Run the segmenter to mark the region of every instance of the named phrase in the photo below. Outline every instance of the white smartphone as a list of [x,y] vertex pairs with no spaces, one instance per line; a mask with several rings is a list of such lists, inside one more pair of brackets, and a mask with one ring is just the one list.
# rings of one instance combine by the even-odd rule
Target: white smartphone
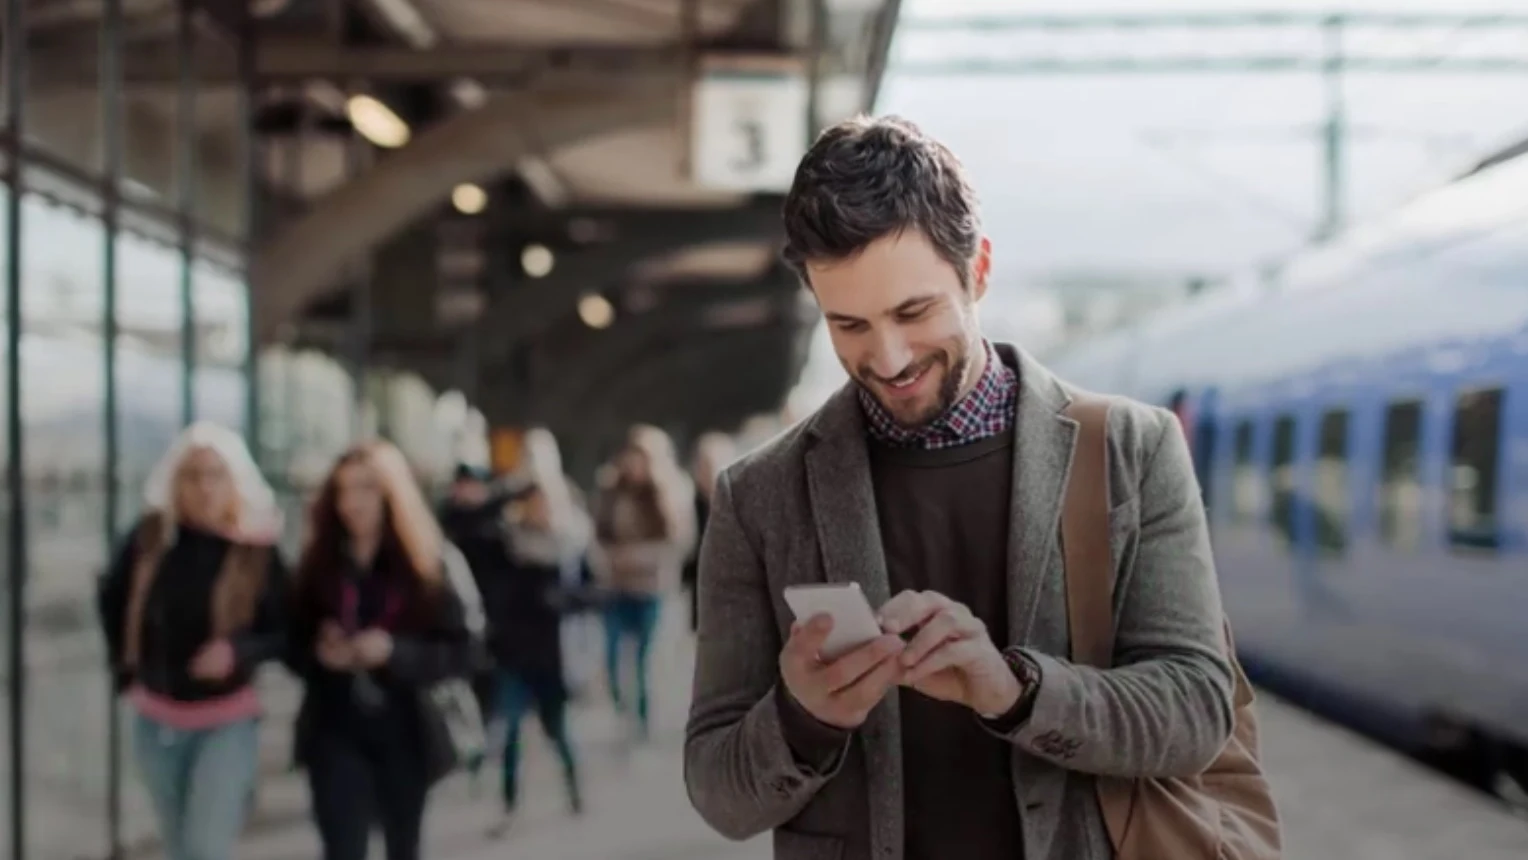
[[857,582],[787,586],[782,595],[798,621],[804,622],[819,614],[827,614],[833,618],[833,629],[819,652],[824,659],[831,660],[880,636],[883,632],[867,599]]

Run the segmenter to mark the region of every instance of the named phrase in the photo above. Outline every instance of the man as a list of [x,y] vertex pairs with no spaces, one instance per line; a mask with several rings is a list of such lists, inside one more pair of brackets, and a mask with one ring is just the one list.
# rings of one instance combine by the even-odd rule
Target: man
[[[460,462],[455,469],[447,497],[440,505],[437,515],[444,536],[456,548],[459,560],[466,568],[480,604],[491,604],[496,593],[495,579],[503,576],[508,567],[508,553],[503,534],[503,509],[510,499],[508,494],[493,486],[493,478],[485,469]],[[495,703],[493,666],[485,653],[472,679],[474,694],[484,718],[492,717]],[[465,764],[476,786],[483,758],[477,757]]]
[[[698,663],[685,752],[686,781],[694,807],[721,833],[740,840],[771,829],[778,860],[1014,860],[1087,860],[1112,857],[1089,775],[1161,776],[1198,774],[1220,753],[1232,729],[1232,673],[1220,647],[1222,613],[1202,508],[1183,436],[1168,411],[1122,400],[1111,411],[1109,468],[1113,508],[1108,539],[1118,562],[1116,667],[1103,671],[1068,663],[1067,615],[1058,522],[1077,425],[1062,415],[1069,389],[1022,350],[982,339],[975,307],[987,291],[993,258],[965,172],[951,152],[904,120],[859,118],[827,130],[804,157],[784,206],[788,260],[814,294],[851,382],[804,422],[725,471],[718,482],[701,555]],[[818,657],[829,628],[819,619],[794,624],[781,592],[790,584],[857,581],[876,608],[886,635],[828,663]]]

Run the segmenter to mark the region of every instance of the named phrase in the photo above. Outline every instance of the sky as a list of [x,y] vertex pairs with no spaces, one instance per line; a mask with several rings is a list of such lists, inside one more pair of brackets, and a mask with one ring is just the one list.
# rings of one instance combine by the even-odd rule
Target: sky
[[[910,74],[899,59],[923,61],[966,56],[1017,56],[1028,50],[1077,56],[1204,49],[1203,43],[1162,34],[1120,38],[1054,35],[1038,40],[1009,33],[987,36],[914,30],[909,20],[999,13],[1075,15],[1211,11],[1528,12],[1528,0],[1352,0],[1336,5],[1318,0],[1031,0],[906,0],[876,112],[902,114],[947,143],[967,165],[982,199],[986,228],[994,243],[994,287],[982,310],[990,334],[1024,339],[1055,327],[1058,309],[1036,284],[1073,274],[1236,275],[1299,251],[1319,222],[1323,160],[1315,129],[1325,116],[1322,83],[1309,73],[966,78]],[[1347,142],[1345,204],[1354,222],[1378,215],[1466,170],[1485,154],[1528,136],[1528,75],[1451,73],[1351,74],[1343,88],[1350,121],[1357,130]],[[1369,30],[1352,37],[1370,51],[1502,55],[1514,44],[1528,58],[1528,30],[1492,37],[1473,31],[1443,28],[1405,34]],[[1215,47],[1231,53],[1313,44],[1300,36],[1265,32],[1247,35],[1234,44],[1222,33]],[[805,382],[820,389],[842,377],[822,336]]]

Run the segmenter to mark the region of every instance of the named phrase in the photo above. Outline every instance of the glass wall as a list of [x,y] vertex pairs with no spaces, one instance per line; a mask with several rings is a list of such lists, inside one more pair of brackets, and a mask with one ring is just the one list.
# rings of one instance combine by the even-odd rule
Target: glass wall
[[[256,432],[255,455],[286,503],[288,552],[295,553],[306,499],[360,427],[385,429],[430,479],[444,473],[455,456],[478,456],[483,419],[458,399],[443,401],[418,378],[377,372],[356,422],[357,389],[345,366],[318,352],[273,348],[260,355],[258,379],[249,379],[251,309],[245,274],[245,238],[228,237],[249,198],[249,178],[225,153],[247,130],[238,120],[238,88],[207,89],[190,98],[174,84],[128,88],[119,83],[47,85],[44,51],[109,51],[101,2],[72,2],[68,26],[5,41],[4,67],[17,57],[34,72],[19,100],[0,97],[0,291],[0,472],[8,479],[0,494],[0,826],[0,850],[15,860],[100,860],[120,853],[160,854],[155,823],[124,743],[124,707],[112,694],[95,604],[97,580],[140,514],[144,480],[186,421],[201,418]],[[266,732],[261,765],[267,779],[289,769],[289,732]],[[132,39],[159,40],[179,26],[174,4],[163,4],[164,21],[137,20]],[[271,724],[289,719],[292,695],[264,696]],[[25,612],[17,649],[9,621],[13,605]],[[43,8],[30,0],[0,0],[0,8]],[[6,229],[11,202],[19,207],[14,240]],[[11,351],[19,356],[15,389],[6,372]],[[278,688],[288,683],[280,671],[261,679]],[[11,299],[20,300],[19,320],[6,315]],[[172,52],[190,40],[170,38],[162,44]],[[16,820],[10,806],[19,797],[23,814]],[[5,263],[13,258],[21,264],[14,278]],[[259,395],[250,416],[252,383]],[[15,761],[13,742],[26,751]]]
[[[242,199],[246,177],[225,164],[221,176],[180,155],[203,149],[205,132],[185,110],[200,101],[177,97],[174,87],[128,91],[118,84],[59,87],[46,83],[44,52],[101,50],[103,21],[89,14],[107,4],[78,3],[69,30],[30,31],[19,55],[30,71],[19,105],[6,100],[0,159],[6,169],[0,192],[0,331],[0,381],[11,350],[19,355],[19,388],[0,383],[0,470],[8,479],[0,498],[0,548],[0,833],[1,851],[20,860],[86,860],[154,841],[155,823],[120,740],[121,715],[110,685],[95,604],[96,581],[139,512],[143,479],[188,418],[201,416],[242,430],[248,405],[249,312],[242,246],[227,237],[227,207],[206,201]],[[24,614],[20,649],[11,648],[10,609],[19,603]],[[9,237],[6,205],[19,205],[18,237]],[[10,299],[20,300],[19,320],[5,313]],[[23,815],[15,821],[10,803],[20,797]],[[24,719],[13,725],[10,709],[19,703]],[[10,512],[20,509],[21,527],[12,529]],[[16,741],[26,750],[18,763],[11,755]],[[12,150],[20,121],[22,150]],[[17,278],[3,264],[19,260]],[[23,0],[0,0],[1,10]]]
[[93,606],[94,582],[106,556],[104,406],[106,388],[103,343],[103,229],[98,205],[86,195],[89,190],[33,164],[25,168],[21,220],[22,321],[21,412],[23,432],[27,565],[25,652],[27,662],[25,804],[31,855],[57,855],[66,849],[88,857],[107,849],[105,827],[78,827],[84,820],[103,824],[109,757],[106,717],[111,710],[104,655]]

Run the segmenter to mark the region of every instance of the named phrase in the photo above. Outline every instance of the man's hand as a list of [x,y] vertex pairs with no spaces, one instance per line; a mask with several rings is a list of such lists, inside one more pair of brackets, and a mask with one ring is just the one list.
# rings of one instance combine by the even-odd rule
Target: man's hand
[[193,678],[205,681],[222,681],[233,673],[236,663],[236,656],[231,643],[225,639],[219,639],[208,643],[201,648],[190,663],[189,672]]
[[806,711],[825,724],[843,729],[856,729],[897,681],[902,672],[897,658],[906,646],[899,637],[892,635],[881,636],[830,662],[824,662],[818,654],[833,627],[831,616],[817,615],[804,624],[796,623],[780,657],[780,672],[787,690]]
[[885,603],[879,614],[883,630],[899,636],[910,630],[918,630],[901,654],[900,662],[904,672],[901,683],[933,698],[963,704],[985,717],[996,717],[1012,708],[1022,692],[1018,681],[997,647],[992,643],[984,623],[961,604],[935,592],[904,591]]

